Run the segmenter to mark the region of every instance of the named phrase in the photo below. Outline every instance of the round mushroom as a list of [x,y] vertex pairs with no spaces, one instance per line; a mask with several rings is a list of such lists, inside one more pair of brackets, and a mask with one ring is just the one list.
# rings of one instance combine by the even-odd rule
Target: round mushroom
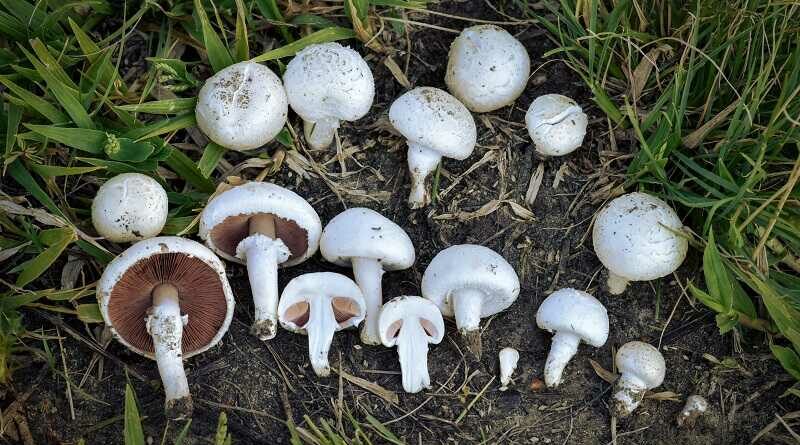
[[616,353],[615,364],[621,375],[616,384],[612,409],[615,417],[625,417],[631,414],[642,401],[646,391],[662,385],[665,375],[665,361],[661,353],[650,344],[637,341],[633,341],[623,345]]
[[523,44],[505,30],[495,25],[478,25],[464,29],[453,42],[450,48],[445,80],[449,91],[473,112],[481,113],[493,111],[513,103],[524,92],[530,73],[530,59]]
[[355,121],[366,115],[373,103],[375,86],[371,70],[359,53],[338,43],[330,42],[319,44],[312,44],[302,50],[288,63],[283,79],[290,106],[304,120],[304,131],[306,140],[313,149],[327,148],[333,141],[335,132],[341,121]]
[[228,329],[232,318],[234,302],[223,264],[215,254],[200,243],[179,237],[155,237],[135,243],[108,264],[97,285],[97,297],[102,317],[115,338],[131,350],[148,358],[156,360],[166,397],[165,408],[167,416],[173,420],[191,416],[192,401],[182,360],[205,351],[216,344]]
[[517,366],[519,358],[519,353],[515,348],[507,347],[502,349],[499,353],[500,377],[501,386],[499,391],[506,391],[509,385],[512,381],[512,376]]
[[262,340],[274,339],[277,329],[278,285],[277,278],[277,267],[288,267],[301,263],[317,251],[321,230],[320,218],[310,204],[294,192],[270,183],[251,182],[230,189],[218,195],[210,201],[200,216],[199,234],[209,247],[225,259],[247,265],[248,275],[255,308],[255,317],[251,332]]
[[595,220],[593,230],[593,241],[595,253],[608,271],[608,287],[611,294],[622,294],[630,281],[647,281],[665,276],[675,271],[685,259],[688,249],[687,239],[680,235],[683,225],[680,219],[672,208],[662,200],[644,193],[634,192],[616,198],[601,210]]
[[323,378],[330,374],[328,355],[334,333],[340,330],[356,326],[363,320],[366,308],[362,293],[356,284],[350,279],[340,274],[328,272],[303,274],[291,280],[283,290],[278,309],[280,323],[285,329],[308,336],[310,362],[316,374]]
[[408,164],[412,177],[412,183],[409,201],[410,208],[421,208],[428,204],[430,198],[425,183],[426,179],[438,166],[443,156],[460,160],[466,159],[473,151],[477,138],[477,131],[473,117],[464,105],[445,91],[431,87],[420,87],[407,92],[395,100],[389,109],[389,119],[394,128],[408,141]]
[[110,241],[115,242],[129,242],[157,236],[164,227],[168,213],[168,198],[166,192],[156,180],[148,176],[138,173],[123,173],[108,180],[99,188],[92,204],[92,223],[99,234]]
[[577,103],[570,98],[559,94],[547,94],[536,98],[530,105],[525,117],[526,125],[530,136],[538,153],[545,156],[561,156],[573,152],[582,145],[588,124],[588,117]]
[[280,78],[267,67],[254,62],[244,61],[224,68],[206,81],[199,93],[195,110],[197,125],[212,141],[226,148],[238,151],[251,150],[262,146],[271,141],[282,129],[286,121],[288,113],[288,101]]
[[439,252],[433,259],[424,273],[421,286],[423,296],[436,304],[444,316],[455,317],[456,326],[464,337],[469,350],[479,359],[481,354],[480,319],[493,315],[506,309],[516,300],[520,289],[519,279],[512,266],[500,255],[488,248],[478,245],[465,244],[452,246]]
[[439,344],[443,338],[445,329],[444,321],[438,307],[429,300],[416,296],[399,296],[386,303],[380,311],[379,322],[379,329],[381,341],[385,347],[397,346],[398,355],[401,367],[403,390],[409,393],[416,393],[430,386],[430,379],[427,362],[428,344]]
[[378,316],[383,303],[382,292],[382,277],[385,271],[405,270],[413,265],[415,258],[414,246],[410,238],[402,228],[379,213],[367,208],[351,208],[335,216],[323,230],[320,243],[320,250],[324,259],[340,266],[352,267],[355,279],[362,291],[366,302],[366,316],[361,332],[362,343],[373,345],[382,344],[378,330]]
[[549,387],[556,387],[561,383],[563,370],[569,361],[577,352],[578,346],[582,341],[596,347],[604,346],[609,332],[609,322],[607,312],[604,306],[590,294],[575,289],[567,288],[555,291],[546,298],[537,311],[536,320],[539,328],[555,333],[545,366],[544,373],[545,384]]

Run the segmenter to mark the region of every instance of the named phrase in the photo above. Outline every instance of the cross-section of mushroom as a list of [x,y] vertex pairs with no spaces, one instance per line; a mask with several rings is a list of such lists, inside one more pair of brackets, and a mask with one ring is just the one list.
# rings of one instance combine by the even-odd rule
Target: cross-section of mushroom
[[232,317],[234,302],[223,264],[212,251],[197,242],[177,237],[157,237],[137,242],[108,264],[97,286],[97,296],[101,312],[105,322],[117,340],[136,353],[156,360],[166,396],[165,407],[167,415],[174,420],[191,416],[192,403],[184,367],[183,360],[206,350],[216,344],[227,330]]
[[317,376],[324,377],[330,374],[328,355],[334,333],[340,330],[357,326],[364,318],[366,306],[361,291],[352,280],[340,274],[328,272],[303,274],[291,280],[282,292],[278,310],[280,323],[285,329],[308,336],[310,362]]
[[255,310],[255,318],[251,332],[262,340],[272,339],[276,334],[278,295],[277,268],[300,264],[317,251],[321,229],[321,222],[315,210],[303,198],[291,191],[270,183],[251,182],[225,191],[211,200],[201,214],[199,233],[209,247],[225,259],[246,264]]
[[379,318],[379,329],[381,341],[384,346],[390,347],[397,346],[402,375],[402,384],[405,391],[409,393],[416,393],[431,386],[427,363],[428,345],[440,343],[444,335],[445,327],[441,313],[436,305],[429,300],[416,296],[399,296],[386,303],[381,310]]

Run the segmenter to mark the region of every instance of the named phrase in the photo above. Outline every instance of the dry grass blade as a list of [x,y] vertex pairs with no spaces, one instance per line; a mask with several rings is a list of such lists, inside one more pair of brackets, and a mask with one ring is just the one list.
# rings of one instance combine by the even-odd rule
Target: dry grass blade
[[344,371],[332,368],[332,371],[339,374],[346,381],[372,393],[389,402],[395,404],[399,404],[399,398],[396,393],[368,380],[354,376]]

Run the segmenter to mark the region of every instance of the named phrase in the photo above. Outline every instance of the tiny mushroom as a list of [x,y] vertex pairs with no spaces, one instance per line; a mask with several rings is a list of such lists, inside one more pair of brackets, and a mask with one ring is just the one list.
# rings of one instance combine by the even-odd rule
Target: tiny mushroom
[[468,348],[478,360],[481,354],[480,319],[493,315],[506,309],[516,300],[520,289],[519,279],[513,267],[500,255],[488,248],[478,245],[465,244],[448,247],[437,254],[432,260],[423,275],[421,287],[423,296],[433,301],[440,309],[444,316],[455,317],[456,326],[464,337]]
[[608,270],[608,287],[611,294],[622,294],[630,281],[647,281],[665,276],[675,271],[685,259],[688,248],[687,238],[680,235],[683,225],[680,219],[672,208],[662,200],[644,193],[635,192],[620,196],[612,201],[599,212],[594,223],[593,232],[593,242],[596,255]]
[[515,348],[507,347],[502,349],[499,353],[500,377],[501,386],[499,391],[506,391],[512,380],[512,376],[517,366],[519,358],[519,353]]
[[157,236],[164,227],[168,213],[168,200],[166,192],[156,180],[148,176],[138,173],[123,173],[108,180],[99,188],[92,204],[92,223],[99,234],[110,241],[117,242],[129,242]]
[[425,183],[426,179],[438,166],[443,156],[460,160],[465,159],[471,155],[477,140],[477,131],[473,117],[464,105],[445,91],[431,87],[420,87],[407,92],[395,100],[389,109],[389,118],[392,125],[408,142],[408,164],[412,177],[412,183],[409,204],[411,208],[421,208],[428,204],[430,198]]
[[530,136],[538,153],[545,156],[561,156],[572,152],[582,145],[588,123],[588,118],[579,105],[571,98],[558,94],[547,94],[536,98],[530,105],[525,117],[526,125]]
[[372,71],[358,52],[334,42],[319,44],[312,44],[302,50],[288,63],[283,79],[290,106],[304,120],[304,131],[306,140],[313,149],[327,148],[333,141],[335,132],[341,121],[355,121],[366,115],[373,103],[375,86]]
[[505,30],[495,25],[479,25],[465,28],[453,42],[450,49],[445,81],[450,92],[472,111],[480,113],[492,111],[508,105],[515,101],[525,89],[530,73],[530,58],[522,43]]
[[621,375],[616,384],[612,409],[615,417],[625,417],[631,414],[642,401],[646,391],[662,385],[665,375],[665,361],[662,355],[656,348],[649,344],[637,341],[633,341],[623,345],[616,353],[615,364]]
[[335,216],[323,230],[320,242],[320,251],[325,259],[340,266],[352,267],[355,279],[362,291],[366,302],[366,316],[361,332],[362,343],[373,345],[381,344],[378,328],[378,316],[383,303],[381,282],[384,272],[406,269],[414,265],[415,253],[412,241],[402,228],[379,213],[368,208],[351,208]]
[[545,366],[544,373],[545,384],[549,387],[556,387],[561,383],[563,370],[569,361],[577,352],[578,347],[581,341],[596,347],[604,346],[609,332],[609,322],[607,312],[604,306],[591,295],[585,292],[569,288],[565,288],[556,291],[549,295],[540,306],[537,312],[536,319],[539,328],[555,333]]
[[389,347],[397,346],[402,376],[402,384],[405,391],[409,393],[416,393],[430,386],[430,379],[427,362],[428,344],[439,344],[443,338],[445,329],[444,321],[438,307],[429,300],[416,296],[400,296],[391,300],[384,305],[380,312],[379,321],[379,329],[381,340],[384,346]]
[[364,318],[366,306],[361,291],[352,280],[340,274],[328,272],[321,272],[301,275],[291,280],[283,290],[278,309],[280,323],[285,329],[308,336],[310,362],[316,374],[322,378],[330,374],[328,355],[334,333],[340,330],[357,326]]
[[709,405],[707,400],[702,395],[690,395],[687,399],[685,405],[677,417],[677,423],[679,427],[692,427],[698,418],[706,413]]
[[155,237],[135,243],[108,264],[97,285],[97,297],[103,319],[116,339],[131,350],[148,358],[156,360],[166,397],[165,410],[169,418],[178,419],[191,416],[192,401],[182,360],[200,353],[215,345],[228,329],[233,313],[234,302],[223,264],[215,254],[200,243],[179,237]]
[[251,332],[262,340],[272,339],[276,334],[277,325],[278,287],[277,268],[298,265],[317,251],[321,230],[320,218],[310,204],[294,192],[270,183],[251,182],[227,190],[212,198],[202,213],[200,219],[199,234],[209,247],[225,259],[247,265],[248,275],[255,308],[255,318]]
[[197,125],[207,137],[221,146],[232,150],[243,151],[258,148],[271,141],[281,130],[285,124],[288,112],[288,101],[280,78],[267,67],[254,62],[245,61],[224,68],[206,81],[199,93],[195,110]]

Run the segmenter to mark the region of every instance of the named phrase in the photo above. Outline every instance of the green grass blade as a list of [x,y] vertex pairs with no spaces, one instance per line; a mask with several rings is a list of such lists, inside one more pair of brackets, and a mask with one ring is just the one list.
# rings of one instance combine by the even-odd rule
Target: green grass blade
[[168,99],[137,104],[123,105],[115,108],[134,113],[144,113],[162,115],[176,114],[195,110],[194,109],[198,98],[193,97],[191,98],[184,98]]
[[65,123],[69,120],[68,116],[42,98],[30,92],[26,89],[21,87],[12,81],[10,77],[6,76],[0,75],[0,82],[29,107],[30,110],[39,114],[47,119],[52,123],[56,124],[61,123]]
[[227,149],[211,141],[205,148],[202,156],[197,166],[202,175],[206,178],[208,178],[214,170],[223,156]]
[[183,179],[194,186],[200,191],[208,193],[214,192],[215,187],[212,181],[205,177],[192,160],[187,157],[183,152],[173,147],[168,158],[165,159],[165,163],[178,175]]
[[76,238],[74,230],[70,228],[60,228],[56,229],[61,236],[56,241],[32,260],[26,263],[26,266],[18,276],[15,284],[20,287],[24,287],[44,273]]
[[[9,104],[8,111],[6,118],[7,119],[5,131],[6,131],[5,138],[5,158],[8,158],[13,150],[15,145],[17,132],[22,118],[22,108],[13,104]],[[2,107],[2,103],[0,103],[0,107]]]
[[309,45],[314,44],[330,42],[355,38],[356,34],[352,29],[340,27],[333,27],[320,30],[284,46],[267,52],[250,60],[257,62],[262,62],[292,56]]
[[242,0],[235,0],[237,13],[236,18],[235,40],[233,53],[237,62],[245,61],[250,58],[249,53],[248,33],[247,28],[247,22],[246,18],[247,10]]
[[42,125],[25,124],[26,127],[32,131],[62,144],[88,153],[97,154],[103,153],[106,144],[110,136],[105,132],[97,130],[81,128],[70,128]]
[[124,133],[123,136],[138,141],[150,138],[175,131],[185,129],[191,127],[196,126],[196,121],[194,112],[191,112],[154,122],[141,127],[130,130]]
[[18,159],[9,165],[8,170],[9,175],[24,188],[37,200],[42,204],[46,206],[50,212],[67,220],[66,216],[63,213],[48,194],[42,189],[24,166],[21,161]]
[[131,385],[127,383],[125,391],[124,426],[124,445],[144,445],[146,444],[136,400]]
[[205,11],[201,0],[194,0],[194,10],[200,23],[204,44],[208,57],[210,63],[214,72],[218,72],[228,66],[234,63],[230,54],[217,33],[214,30]]
[[88,303],[86,304],[81,304],[76,306],[77,315],[80,320],[85,323],[93,323],[95,324],[104,322],[98,303]]

